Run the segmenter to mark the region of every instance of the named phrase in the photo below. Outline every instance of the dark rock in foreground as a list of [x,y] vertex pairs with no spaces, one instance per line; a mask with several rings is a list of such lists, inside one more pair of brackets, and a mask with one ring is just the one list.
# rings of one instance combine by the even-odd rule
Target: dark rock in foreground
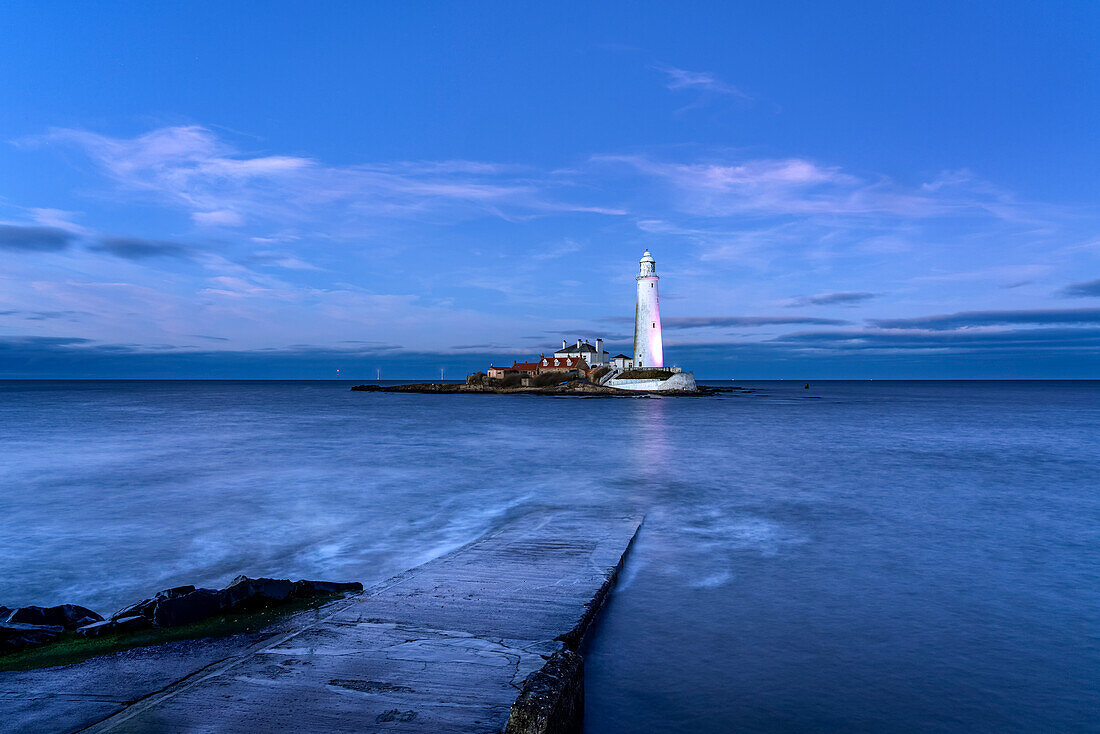
[[2,622],[0,626],[0,653],[16,652],[27,648],[40,646],[54,641],[59,638],[64,629],[63,627],[54,625],[37,625],[13,622]]
[[151,619],[154,626],[161,627],[175,627],[193,624],[215,615],[226,609],[224,592],[208,589],[197,589],[188,593],[156,602],[151,611],[151,615],[143,615]]
[[68,604],[51,607],[28,606],[13,610],[0,606],[0,642],[0,654],[16,652],[54,642],[66,631],[74,631],[82,637],[91,638],[137,631],[153,627],[168,628],[190,625],[224,613],[243,613],[290,602],[338,593],[363,590],[362,584],[355,582],[344,583],[336,582],[261,578],[253,579],[239,575],[227,588],[219,590],[197,588],[190,585],[175,587],[157,592],[154,596],[120,610],[106,620],[100,615],[84,607]]
[[152,619],[157,605],[163,602],[167,602],[188,595],[196,590],[194,586],[188,585],[163,590],[156,593],[153,597],[129,606],[115,613],[110,619],[114,620],[125,617],[136,616],[143,616]]
[[295,584],[289,580],[265,578],[252,579],[245,576],[238,576],[223,592],[225,605],[229,608],[242,610],[275,603],[285,602],[290,598]]
[[102,622],[103,617],[93,611],[81,606],[66,604],[51,607],[29,606],[13,609],[0,606],[0,654],[20,651],[50,643],[58,639],[63,632],[73,630],[90,623]]
[[[174,627],[192,624],[224,612],[241,613],[285,603],[293,600],[310,598],[336,593],[363,590],[359,582],[348,583],[264,578],[251,578],[241,575],[224,589],[216,590],[182,586],[160,591],[152,597],[125,608],[112,616],[112,622],[120,622],[123,618],[142,617],[157,627]],[[94,627],[94,634],[102,634],[100,627]]]
[[87,625],[76,630],[77,634],[87,638],[94,638],[109,634],[118,634],[138,631],[152,627],[154,623],[149,619],[142,616],[124,616]]
[[51,607],[32,606],[22,607],[9,612],[6,621],[16,623],[35,625],[60,626],[68,631],[93,622],[103,621],[103,617],[94,611],[78,605],[64,604]]
[[295,598],[308,598],[313,596],[364,590],[361,583],[355,582],[336,582],[300,580],[294,583],[292,594]]

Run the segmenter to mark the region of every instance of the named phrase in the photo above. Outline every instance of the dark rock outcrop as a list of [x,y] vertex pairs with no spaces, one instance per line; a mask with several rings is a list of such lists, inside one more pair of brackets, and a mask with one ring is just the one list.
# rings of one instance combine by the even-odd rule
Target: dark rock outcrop
[[149,614],[142,615],[151,619],[154,625],[160,627],[176,627],[195,623],[217,614],[226,608],[224,592],[207,589],[196,589],[191,592],[157,600]]
[[126,616],[94,623],[76,629],[76,634],[89,638],[94,638],[110,634],[127,633],[149,628],[153,626],[152,620],[143,616]]
[[111,618],[112,620],[124,617],[135,616],[144,616],[152,619],[154,609],[159,602],[171,600],[194,592],[196,588],[191,585],[186,585],[158,591],[153,597],[129,606],[115,613]]
[[540,669],[527,677],[516,700],[512,706],[505,734],[578,734],[582,731],[584,704],[584,685],[583,660],[579,654],[564,648],[554,653]]
[[105,620],[93,623],[77,628],[76,633],[84,637],[93,638],[113,632],[113,629],[116,624],[115,620]]
[[130,632],[148,628],[152,626],[152,622],[147,617],[137,616],[131,616],[127,617],[123,617],[112,620],[116,632]]
[[153,627],[168,628],[190,625],[227,612],[240,613],[283,604],[293,601],[352,591],[362,591],[362,584],[305,580],[293,581],[286,579],[255,578],[239,576],[225,589],[218,590],[197,588],[191,585],[180,586],[160,591],[153,596],[116,612],[109,620],[82,606],[68,604],[51,607],[29,606],[13,610],[0,606],[0,655],[53,642],[65,631],[74,631],[85,639],[131,632]]
[[[336,593],[362,590],[362,585],[356,582],[348,583],[302,580],[292,581],[287,579],[253,578],[238,576],[229,586],[222,590],[203,589],[188,585],[162,590],[150,598],[129,606],[112,615],[111,620],[117,622],[134,617],[144,618],[157,627],[174,627],[192,624],[224,612],[242,613],[281,604],[297,599],[305,599]],[[84,634],[92,636],[123,631],[116,627],[91,627]]]
[[292,595],[296,598],[309,598],[314,596],[363,590],[362,584],[357,582],[335,582],[304,580],[300,580],[293,583]]
[[239,576],[221,592],[224,596],[227,610],[244,611],[286,602],[295,599],[306,599],[331,594],[363,590],[362,584],[355,582],[346,583],[308,580],[291,581],[284,579],[258,578],[254,579],[244,576]]
[[258,578],[254,579],[242,575],[235,578],[231,584],[222,591],[228,608],[237,611],[245,611],[289,600],[294,588],[294,582],[285,579]]
[[58,625],[37,625],[14,622],[2,622],[0,626],[0,653],[16,652],[21,650],[46,644],[55,641],[65,629]]
[[94,611],[78,605],[64,604],[50,607],[32,606],[23,607],[10,611],[6,619],[7,622],[36,625],[60,626],[67,630],[72,630],[90,623],[102,621],[103,617]]

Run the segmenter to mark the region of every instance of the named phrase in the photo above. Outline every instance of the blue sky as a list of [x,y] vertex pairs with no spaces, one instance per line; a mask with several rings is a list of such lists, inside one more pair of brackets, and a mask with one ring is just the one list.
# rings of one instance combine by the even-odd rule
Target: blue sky
[[549,350],[563,338],[600,337],[628,352],[637,259],[649,247],[660,272],[667,362],[721,378],[1100,377],[1100,5],[1093,3],[582,3],[528,4],[24,3],[0,8],[0,377],[347,377],[451,375]]

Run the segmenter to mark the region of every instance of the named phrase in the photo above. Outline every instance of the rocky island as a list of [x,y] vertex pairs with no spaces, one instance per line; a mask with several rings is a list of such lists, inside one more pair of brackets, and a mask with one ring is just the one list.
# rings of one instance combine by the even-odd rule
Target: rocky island
[[600,396],[605,397],[649,396],[653,394],[695,396],[715,394],[715,388],[699,388],[692,373],[675,366],[665,367],[656,265],[652,255],[647,249],[639,262],[639,271],[636,277],[636,314],[632,355],[618,354],[612,357],[603,347],[603,339],[597,338],[594,344],[579,338],[574,345],[563,339],[561,348],[527,362],[514,361],[511,366],[489,365],[487,371],[470,374],[464,384],[422,383],[400,385],[359,385],[351,388],[358,391],[445,394],[473,393]]
[[350,390],[368,392],[441,394],[485,394],[640,398],[655,396],[708,396],[723,392],[740,391],[742,388],[701,386],[688,390],[648,390],[626,389],[595,383],[581,377],[546,385],[514,383],[509,383],[499,380],[477,379],[482,373],[470,376],[466,383],[416,383],[393,385],[380,385],[364,384],[353,386]]

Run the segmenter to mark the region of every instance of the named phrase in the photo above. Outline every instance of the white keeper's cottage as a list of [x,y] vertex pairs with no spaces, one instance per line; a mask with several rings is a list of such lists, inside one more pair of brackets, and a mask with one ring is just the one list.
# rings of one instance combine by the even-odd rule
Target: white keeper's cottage
[[578,339],[575,344],[569,344],[563,339],[561,349],[555,351],[554,356],[561,358],[580,357],[591,367],[603,366],[609,364],[609,353],[602,348],[602,339],[598,338],[594,347],[586,340]]

